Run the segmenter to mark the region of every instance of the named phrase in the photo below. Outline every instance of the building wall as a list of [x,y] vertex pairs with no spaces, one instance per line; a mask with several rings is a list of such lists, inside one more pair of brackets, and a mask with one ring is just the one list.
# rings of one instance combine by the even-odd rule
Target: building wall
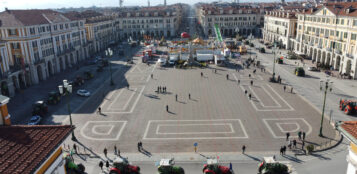
[[294,45],[296,51],[306,54],[311,57],[315,62],[325,66],[330,66],[332,69],[337,70],[341,73],[356,79],[357,77],[357,62],[355,54],[357,53],[356,47],[357,27],[357,17],[345,16],[336,16],[326,8],[322,8],[312,14],[307,14],[303,13],[298,15],[298,23],[297,34]]

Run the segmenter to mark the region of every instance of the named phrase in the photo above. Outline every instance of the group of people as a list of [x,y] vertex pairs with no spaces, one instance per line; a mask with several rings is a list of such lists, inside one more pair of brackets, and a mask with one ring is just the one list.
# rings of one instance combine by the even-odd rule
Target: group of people
[[[288,145],[289,149],[293,148],[297,148],[297,140],[295,139],[291,140],[290,138],[289,140],[290,134],[288,131],[286,134],[286,141],[288,141]],[[302,144],[301,148],[303,151],[305,144],[306,133],[304,131],[300,131],[296,134],[298,135],[298,138],[301,142],[301,146]],[[286,147],[284,146],[282,147],[285,147],[285,151],[286,149]],[[285,153],[286,152],[282,153],[285,154]],[[282,152],[281,150],[280,152]]]
[[159,86],[157,88],[157,92],[160,93],[166,93],[166,86],[163,87]]

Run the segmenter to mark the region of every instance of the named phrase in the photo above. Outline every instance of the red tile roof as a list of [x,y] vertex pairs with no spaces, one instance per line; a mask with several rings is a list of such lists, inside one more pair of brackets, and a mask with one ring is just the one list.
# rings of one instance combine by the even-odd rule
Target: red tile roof
[[311,8],[307,10],[304,12],[302,13],[308,14],[312,14],[318,10],[325,7],[329,10],[336,15],[343,16],[348,16],[357,17],[357,2],[338,2],[336,3],[326,3],[315,8]]
[[27,174],[34,173],[37,169],[44,161],[67,137],[70,133],[73,128],[68,125],[40,125],[36,126],[18,125],[12,126],[0,126],[0,173],[4,174],[8,173],[15,174],[19,173],[23,174]]
[[357,139],[357,121],[344,121],[340,126],[348,133],[356,139]]

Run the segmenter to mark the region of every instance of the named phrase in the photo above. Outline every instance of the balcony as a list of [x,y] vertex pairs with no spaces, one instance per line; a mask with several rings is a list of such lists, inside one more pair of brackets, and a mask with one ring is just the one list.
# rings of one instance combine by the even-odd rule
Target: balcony
[[17,63],[13,65],[8,66],[10,67],[10,72],[13,73],[18,71],[21,70],[21,64]]
[[335,53],[337,54],[341,54],[341,50],[337,49],[335,49]]

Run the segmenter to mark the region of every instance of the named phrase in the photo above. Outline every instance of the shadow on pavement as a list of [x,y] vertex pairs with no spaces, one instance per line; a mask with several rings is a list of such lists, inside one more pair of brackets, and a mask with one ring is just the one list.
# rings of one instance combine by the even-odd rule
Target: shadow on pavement
[[260,161],[258,162],[262,161],[262,160],[256,157],[249,155],[245,153],[242,155],[244,155],[256,161]]

